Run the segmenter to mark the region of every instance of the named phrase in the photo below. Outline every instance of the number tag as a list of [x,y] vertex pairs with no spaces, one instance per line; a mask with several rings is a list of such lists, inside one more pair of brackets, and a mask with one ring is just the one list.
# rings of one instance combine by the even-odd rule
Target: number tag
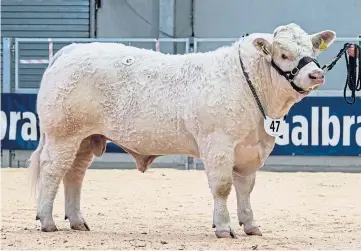
[[264,128],[268,135],[275,137],[276,136],[281,136],[286,133],[286,123],[284,119],[283,118],[277,119],[273,119],[267,116],[266,115],[266,119],[264,121]]

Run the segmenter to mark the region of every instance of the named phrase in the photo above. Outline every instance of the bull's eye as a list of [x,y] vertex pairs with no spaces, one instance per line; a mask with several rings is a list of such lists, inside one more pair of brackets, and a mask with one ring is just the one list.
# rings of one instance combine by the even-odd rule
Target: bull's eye
[[286,55],[284,54],[281,55],[282,59],[284,59],[284,60],[288,59]]

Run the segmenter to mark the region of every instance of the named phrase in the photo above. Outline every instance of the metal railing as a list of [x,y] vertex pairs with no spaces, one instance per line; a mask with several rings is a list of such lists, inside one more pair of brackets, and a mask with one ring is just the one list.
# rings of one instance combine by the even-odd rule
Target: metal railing
[[[107,42],[124,43],[128,43],[128,45],[132,45],[132,43],[148,43],[150,42],[155,43],[155,47],[156,51],[160,51],[160,43],[164,42],[173,43],[177,42],[181,42],[185,43],[185,50],[186,54],[189,50],[190,44],[190,38],[161,38],[157,39],[153,38],[54,38],[56,39],[48,38],[15,38],[14,46],[15,52],[15,93],[37,93],[39,88],[20,88],[19,83],[19,69],[20,64],[47,64],[53,56],[54,52],[53,46],[55,42],[69,43],[73,43],[78,42],[82,43],[97,42]],[[20,43],[24,42],[31,43],[41,43],[48,42],[48,58],[32,59],[21,59],[19,51],[20,51]],[[6,88],[10,88],[7,85]]]
[[3,85],[2,88],[2,92],[6,93],[10,93],[11,91],[11,64],[12,60],[11,53],[11,39],[9,38],[4,38],[3,41],[2,61],[1,63],[3,67],[2,78]]
[[[153,38],[108,38],[104,39],[100,38],[58,38],[54,39],[48,38],[15,38],[14,48],[15,56],[15,93],[37,93],[38,88],[20,88],[19,78],[20,64],[47,64],[53,55],[53,44],[57,42],[69,43],[78,42],[82,42],[86,43],[91,42],[111,42],[128,43],[128,46],[138,42],[145,43],[150,42],[155,43],[156,50],[159,50],[160,44],[162,42],[181,42],[185,43],[185,53],[188,53],[190,48],[190,38],[161,38],[157,39]],[[22,42],[35,43],[48,42],[48,58],[22,59],[19,52],[20,48],[20,43],[24,43]],[[10,92],[11,88],[11,83],[10,79],[11,73],[11,54],[10,56],[11,39],[7,38],[3,38],[3,92]],[[200,43],[234,43],[239,38],[193,38],[193,51],[198,52]],[[309,95],[311,96],[340,96],[340,90],[316,90]],[[361,37],[341,37],[336,39],[336,43],[341,42],[361,42]],[[359,92],[357,95],[361,95]]]

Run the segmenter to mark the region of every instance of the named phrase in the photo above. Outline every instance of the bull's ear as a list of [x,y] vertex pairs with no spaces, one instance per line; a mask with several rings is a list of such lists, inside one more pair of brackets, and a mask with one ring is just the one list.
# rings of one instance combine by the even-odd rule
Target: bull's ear
[[271,43],[269,43],[266,39],[262,38],[257,38],[252,41],[253,45],[256,49],[260,51],[265,55],[271,55],[272,53],[272,47]]
[[336,34],[334,31],[328,30],[324,30],[326,31],[321,31],[321,32],[310,35],[310,38],[314,49],[316,53],[318,53],[322,51],[327,50],[328,47],[332,45],[336,38]]

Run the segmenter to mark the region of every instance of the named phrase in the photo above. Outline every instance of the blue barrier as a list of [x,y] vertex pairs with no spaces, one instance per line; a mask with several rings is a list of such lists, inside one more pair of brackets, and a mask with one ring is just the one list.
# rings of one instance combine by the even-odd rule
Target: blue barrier
[[[353,105],[349,105],[345,103],[343,97],[308,97],[293,106],[286,120],[289,132],[288,136],[281,139],[277,139],[275,147],[271,155],[285,155],[328,156],[357,156],[361,155],[361,114],[360,99]],[[3,93],[1,96],[1,139],[2,149],[23,150],[35,150],[38,144],[39,133],[38,120],[36,112],[36,94],[13,94]],[[124,152],[123,149],[112,143],[108,143],[106,152]]]
[[289,131],[287,137],[276,140],[276,145],[271,155],[295,155],[318,156],[357,156],[361,155],[361,114],[360,97],[354,105],[350,105],[345,102],[343,97],[307,97],[300,102],[294,105],[287,116],[286,120]]

